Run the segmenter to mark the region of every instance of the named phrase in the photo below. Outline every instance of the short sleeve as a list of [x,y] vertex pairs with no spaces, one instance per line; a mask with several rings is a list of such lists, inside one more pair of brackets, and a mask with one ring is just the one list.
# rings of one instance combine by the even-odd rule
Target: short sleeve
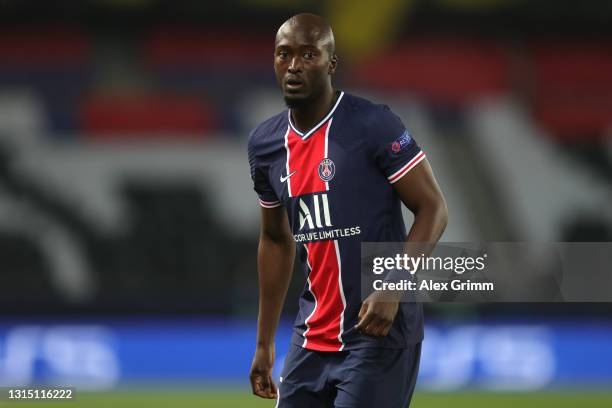
[[257,158],[254,147],[250,141],[249,143],[248,150],[248,154],[250,169],[250,173],[254,189],[258,195],[260,204],[263,208],[274,208],[282,205],[277,197],[269,181],[268,174],[260,164]]
[[375,125],[371,130],[376,133],[375,140],[377,140],[376,151],[376,160],[379,166],[391,184],[395,183],[425,158],[425,154],[397,116],[391,112],[387,106],[383,105],[376,116]]

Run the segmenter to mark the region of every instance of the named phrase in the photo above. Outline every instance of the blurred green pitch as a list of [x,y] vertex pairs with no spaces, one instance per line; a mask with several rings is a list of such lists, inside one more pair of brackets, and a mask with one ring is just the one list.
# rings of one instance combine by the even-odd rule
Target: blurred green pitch
[[[274,407],[275,401],[256,398],[243,389],[226,389],[217,391],[175,390],[126,390],[104,393],[77,393],[77,399],[70,402],[53,401],[49,402],[0,402],[0,407],[12,407],[33,408],[47,406],[53,407],[80,408],[187,408],[206,407],[223,408]],[[460,408],[489,408],[493,406],[497,408],[537,408],[544,407],[567,408],[612,408],[612,391],[595,390],[591,391],[579,390],[581,391],[559,391],[528,393],[498,393],[470,392],[448,393],[428,393],[422,392],[415,394],[412,405],[413,408],[437,408],[441,407]]]

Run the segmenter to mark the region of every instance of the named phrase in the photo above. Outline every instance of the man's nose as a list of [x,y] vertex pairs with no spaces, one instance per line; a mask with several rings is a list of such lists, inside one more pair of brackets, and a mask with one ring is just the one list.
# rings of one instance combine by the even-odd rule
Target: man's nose
[[301,58],[297,57],[292,58],[291,63],[289,66],[288,71],[291,73],[301,72],[302,66]]

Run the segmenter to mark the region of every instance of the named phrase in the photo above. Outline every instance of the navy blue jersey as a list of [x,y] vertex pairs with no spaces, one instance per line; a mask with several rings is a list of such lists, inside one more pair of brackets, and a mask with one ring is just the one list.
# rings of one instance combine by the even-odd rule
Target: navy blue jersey
[[295,127],[287,110],[263,122],[250,134],[248,146],[251,175],[262,206],[268,208],[284,206],[297,247],[297,255],[304,267],[307,281],[299,302],[299,312],[295,322],[292,343],[308,349],[323,351],[338,351],[369,347],[403,348],[421,341],[423,334],[421,304],[402,303],[389,334],[385,337],[365,336],[354,329],[361,304],[360,242],[397,242],[405,240],[406,230],[402,217],[400,200],[392,185],[423,159],[424,154],[397,116],[392,113],[387,106],[374,104],[364,99],[342,92],[331,110],[315,127],[304,134]]

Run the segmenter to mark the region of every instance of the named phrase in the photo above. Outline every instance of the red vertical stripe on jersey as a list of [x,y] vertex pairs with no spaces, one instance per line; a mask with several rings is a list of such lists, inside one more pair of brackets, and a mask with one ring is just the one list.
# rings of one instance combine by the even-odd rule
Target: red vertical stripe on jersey
[[[320,351],[340,351],[343,346],[340,335],[342,330],[342,316],[344,309],[344,303],[340,285],[340,265],[334,240],[325,240],[306,244],[308,255],[308,263],[311,269],[309,276],[310,283],[309,287],[316,301],[314,310],[306,320],[307,329],[304,334],[305,339],[303,347]],[[328,191],[327,183],[321,179],[318,172],[320,163],[326,156],[326,140],[331,122],[331,118],[314,132],[304,139],[291,128],[286,135],[287,159],[287,174],[293,174],[288,180],[290,197],[298,197],[304,195]]]
[[325,143],[326,131],[331,121],[328,121],[304,141],[292,128],[288,131],[287,138],[288,149],[290,153],[288,163],[287,175],[295,172],[289,179],[291,196],[296,197],[305,194],[327,191],[326,184],[318,175],[318,168],[320,163],[325,157]]
[[304,348],[320,351],[340,351],[343,345],[339,338],[341,327],[341,319],[344,307],[340,291],[339,278],[339,261],[337,255],[334,240],[325,240],[305,244],[308,252],[308,262],[312,269],[309,276],[311,291],[316,300],[316,307],[313,313],[306,321],[308,328],[304,335],[305,337]]

